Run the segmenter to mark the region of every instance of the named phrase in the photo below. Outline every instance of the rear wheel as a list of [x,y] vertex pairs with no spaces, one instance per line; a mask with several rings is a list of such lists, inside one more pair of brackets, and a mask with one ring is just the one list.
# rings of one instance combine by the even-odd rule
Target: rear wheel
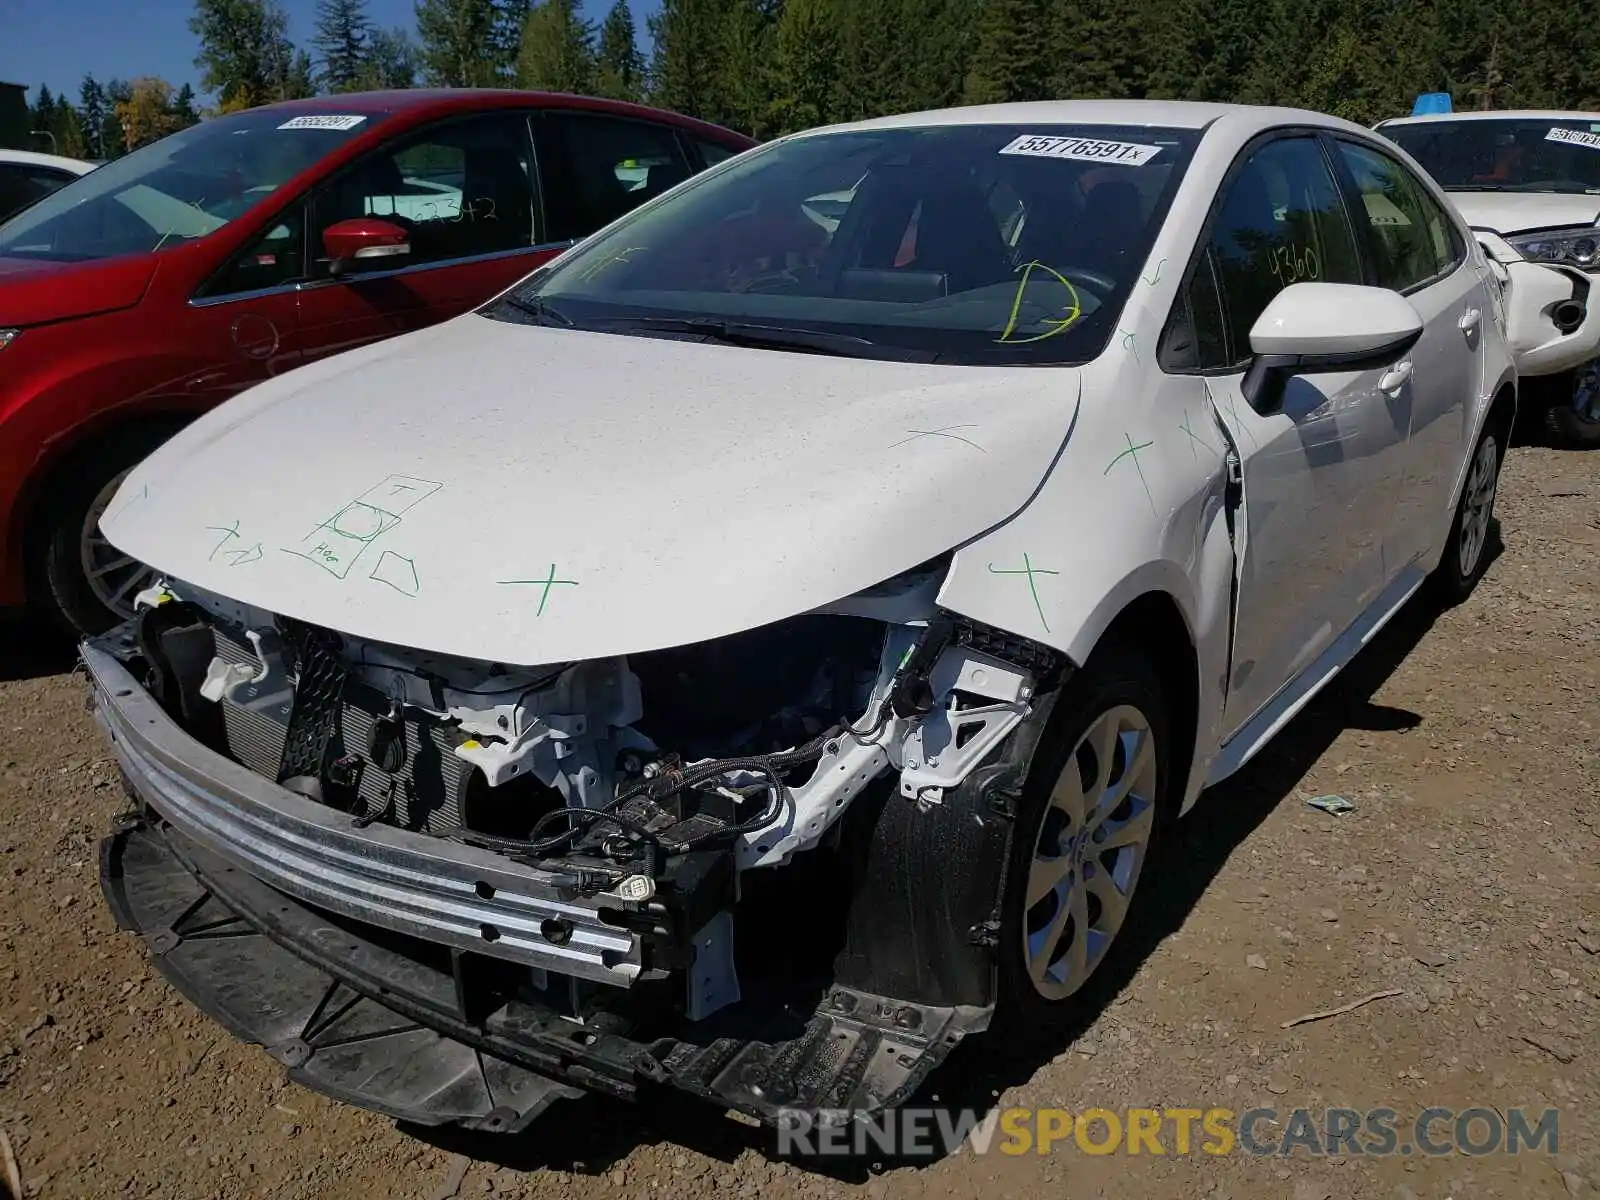
[[1570,394],[1547,409],[1545,415],[1546,428],[1560,443],[1573,448],[1600,448],[1600,359],[1587,364],[1573,373]]
[[154,580],[154,571],[112,546],[99,531],[98,524],[124,479],[143,458],[166,438],[164,433],[140,430],[78,457],[63,469],[34,510],[42,523],[37,552],[37,575],[43,586],[40,601],[57,623],[78,635],[95,635],[132,614],[134,597]]
[[1442,559],[1431,580],[1439,600],[1448,606],[1460,603],[1469,595],[1486,569],[1489,561],[1488,547],[1493,528],[1493,511],[1496,498],[1502,451],[1499,429],[1492,426],[1482,434],[1473,455]]
[[1065,1017],[1073,997],[1100,970],[1141,910],[1151,871],[1174,815],[1178,765],[1171,763],[1167,708],[1156,672],[1143,654],[1132,647],[1107,645],[1066,684],[1033,760],[1014,835],[1001,933],[1002,1003],[1010,1020],[1033,1027]]

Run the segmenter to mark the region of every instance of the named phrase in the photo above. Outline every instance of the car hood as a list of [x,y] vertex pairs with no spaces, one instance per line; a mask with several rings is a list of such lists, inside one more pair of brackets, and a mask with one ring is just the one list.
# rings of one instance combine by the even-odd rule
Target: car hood
[[158,262],[152,254],[78,263],[42,262],[38,260],[0,257],[0,327],[25,326],[79,318],[128,307],[140,302],[153,276]]
[[474,314],[298,370],[250,391],[192,424],[128,476],[101,524],[113,544],[165,573],[232,599],[380,642],[525,666],[634,652],[720,637],[831,603],[927,561],[1007,520],[1029,501],[1069,437],[1080,397],[1078,370],[905,364],[508,324]]
[[1450,191],[1449,198],[1471,226],[1493,230],[1504,235],[1542,229],[1591,225],[1600,219],[1600,195],[1547,193],[1472,192]]

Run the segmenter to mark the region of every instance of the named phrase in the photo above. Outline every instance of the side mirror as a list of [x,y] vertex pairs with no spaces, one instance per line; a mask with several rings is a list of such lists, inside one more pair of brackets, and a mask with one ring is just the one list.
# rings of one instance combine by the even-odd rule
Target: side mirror
[[400,226],[377,218],[362,217],[344,220],[327,227],[322,234],[323,246],[330,260],[330,274],[336,277],[349,271],[355,262],[379,258],[402,257],[410,254],[409,234]]
[[1418,341],[1424,325],[1415,308],[1396,291],[1377,287],[1303,281],[1287,287],[1275,296],[1252,328],[1249,338],[1254,358],[1241,385],[1242,394],[1256,412],[1266,416],[1281,410],[1285,384],[1293,376],[1323,372],[1371,370],[1390,365]]

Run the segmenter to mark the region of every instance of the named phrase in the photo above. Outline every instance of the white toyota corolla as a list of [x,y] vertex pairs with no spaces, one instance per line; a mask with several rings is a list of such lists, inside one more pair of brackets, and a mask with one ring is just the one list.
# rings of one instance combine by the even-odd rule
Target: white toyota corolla
[[135,801],[103,853],[106,895],[176,986],[238,1035],[265,1046],[308,1086],[411,1120],[513,1130],[556,1097],[674,1087],[772,1121],[788,1108],[870,1110],[902,1100],[968,1034],[1059,1022],[1138,912],[1178,815],[1253,756],[1420,587],[1459,601],[1486,568],[1499,465],[1516,400],[1496,284],[1470,231],[1404,151],[1361,127],[1304,111],[1152,102],[1070,102],[906,115],[787,137],[735,157],[623,218],[471,315],[295,371],[205,415],[133,472],[102,522],[110,541],[164,574],[134,621],[83,646],[98,709]]

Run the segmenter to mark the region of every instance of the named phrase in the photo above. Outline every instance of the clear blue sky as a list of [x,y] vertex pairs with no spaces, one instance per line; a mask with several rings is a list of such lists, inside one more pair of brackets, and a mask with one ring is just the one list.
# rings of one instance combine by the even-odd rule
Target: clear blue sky
[[[74,101],[85,72],[104,82],[111,78],[129,79],[145,74],[163,77],[176,87],[188,82],[198,88],[198,72],[193,63],[197,47],[187,25],[193,6],[192,0],[0,0],[0,81],[27,84],[31,103],[41,82],[55,91],[65,90]],[[376,24],[414,29],[414,0],[368,0],[368,11]],[[317,0],[280,0],[289,15],[292,40],[309,48]],[[648,44],[644,19],[659,7],[660,0],[630,0],[642,43]],[[585,0],[585,16],[597,22],[609,6],[609,0]]]

